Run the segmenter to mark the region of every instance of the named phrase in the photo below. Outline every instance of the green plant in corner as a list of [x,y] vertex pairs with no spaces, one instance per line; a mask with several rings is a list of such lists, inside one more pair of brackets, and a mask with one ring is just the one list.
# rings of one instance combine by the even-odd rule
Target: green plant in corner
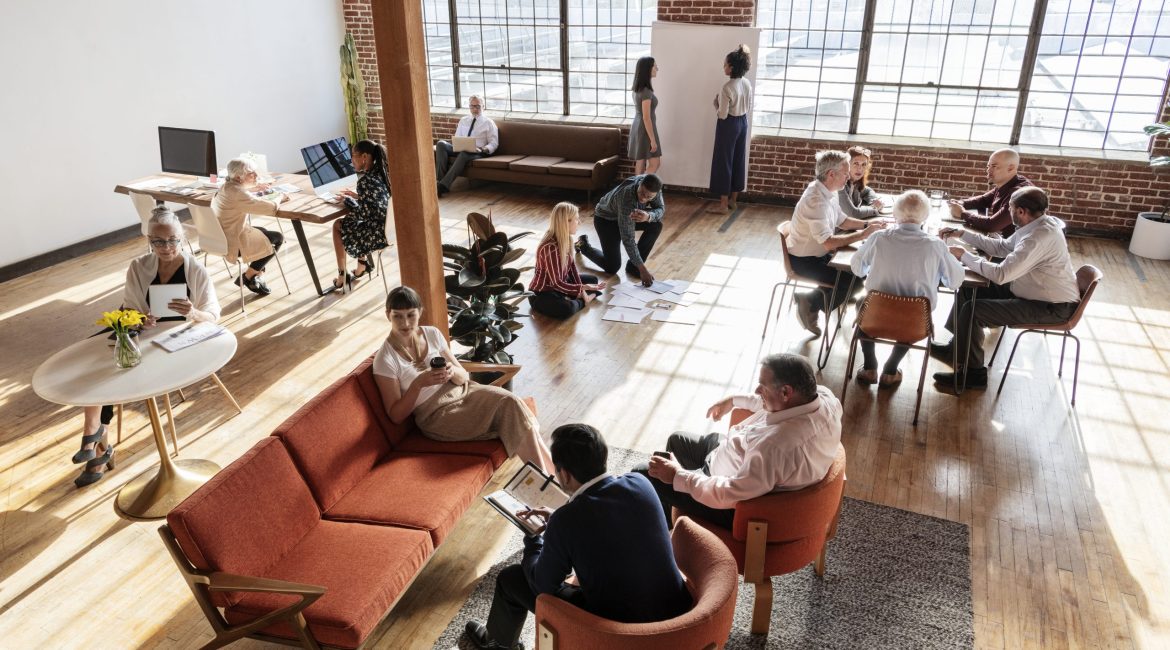
[[[1163,122],[1148,125],[1144,127],[1144,132],[1152,138],[1170,135],[1170,122]],[[1164,155],[1150,157],[1149,166],[1156,168],[1170,166],[1170,156]],[[1152,220],[1163,222],[1170,222],[1170,199],[1161,210],[1160,217]]]
[[470,349],[459,356],[460,360],[490,363],[511,364],[512,356],[503,349],[516,339],[515,332],[523,327],[515,318],[521,300],[531,295],[519,280],[520,275],[532,267],[510,268],[506,265],[518,259],[525,253],[525,249],[512,247],[513,242],[532,233],[527,231],[510,237],[505,233],[496,231],[490,216],[470,212],[467,217],[469,246],[465,247],[451,244],[443,244],[444,267],[452,272],[445,277],[451,338]]
[[341,70],[341,85],[345,101],[348,120],[349,141],[352,146],[368,137],[368,107],[365,95],[365,85],[360,69],[355,44],[351,33],[346,33],[343,43],[340,48]]

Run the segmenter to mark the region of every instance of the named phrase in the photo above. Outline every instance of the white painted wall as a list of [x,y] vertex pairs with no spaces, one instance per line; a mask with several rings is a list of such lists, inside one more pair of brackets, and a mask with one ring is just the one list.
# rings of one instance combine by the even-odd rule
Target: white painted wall
[[0,204],[0,267],[139,222],[128,197],[112,192],[117,183],[159,171],[158,125],[214,130],[220,167],[243,150],[265,153],[272,171],[302,170],[300,147],[347,133],[340,87],[338,49],[345,33],[340,1],[321,0],[206,0],[197,3],[154,0],[4,0],[0,5],[0,182],[4,188]]

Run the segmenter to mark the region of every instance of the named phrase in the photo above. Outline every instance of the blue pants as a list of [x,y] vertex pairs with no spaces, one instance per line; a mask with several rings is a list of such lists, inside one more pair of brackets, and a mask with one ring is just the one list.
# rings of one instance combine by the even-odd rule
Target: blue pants
[[748,128],[747,115],[731,117],[717,120],[713,152],[709,189],[713,195],[727,195],[733,192],[742,192],[746,187],[746,148]]

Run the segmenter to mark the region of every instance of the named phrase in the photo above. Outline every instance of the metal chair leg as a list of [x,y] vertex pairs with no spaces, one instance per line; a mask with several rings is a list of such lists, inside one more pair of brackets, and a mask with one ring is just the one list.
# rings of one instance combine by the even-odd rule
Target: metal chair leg
[[386,249],[384,248],[378,251],[377,263],[379,268],[378,272],[383,282],[384,286],[385,294],[389,294],[388,281],[384,269],[383,254]]
[[1010,370],[1011,364],[1019,344],[1024,334],[1025,334],[1032,330],[1022,330],[1017,337],[1014,343],[997,392],[997,396],[1001,393],[1008,374]]
[[1062,333],[1062,339],[1061,354],[1059,363],[1058,368],[1058,377],[1062,378],[1063,368],[1063,364],[1065,356],[1065,351],[1068,338],[1068,333]]
[[856,326],[851,340],[849,353],[847,359],[846,372],[843,384],[840,401],[843,407],[844,407],[848,386],[853,375],[853,367],[856,357],[856,349],[859,342],[859,330]]
[[242,414],[242,409],[230,392],[220,379],[217,373],[212,373],[211,377],[212,379],[238,412]]
[[987,368],[991,368],[995,360],[1001,345],[1008,332],[1008,327],[1004,326],[1001,330],[997,343],[989,360],[986,365]]
[[291,290],[287,281],[287,277],[286,277],[280,257],[279,251],[275,251],[275,255],[274,256],[281,274],[283,283],[285,284],[286,288],[287,295],[291,295]]
[[1075,407],[1077,389],[1079,374],[1079,360],[1081,344],[1078,337],[1070,333],[1067,335],[1075,340],[1076,346],[1076,350],[1074,360],[1074,378],[1072,396],[1071,405]]
[[776,295],[776,290],[786,283],[776,283],[773,287],[765,319],[764,327],[761,336],[761,341],[765,341],[769,323],[772,318],[772,308]]
[[914,415],[912,422],[912,426],[916,426],[918,422],[928,364],[930,356],[929,351],[933,340],[933,336],[928,336],[926,342],[926,347],[923,351],[923,359],[917,391],[916,403]]
[[[238,283],[239,287],[239,293],[241,305],[241,313],[246,316],[246,308],[243,277],[244,279],[244,272],[239,258],[237,258],[236,266],[239,279]],[[225,259],[225,265],[226,263],[226,257]],[[229,274],[230,276],[230,269]]]

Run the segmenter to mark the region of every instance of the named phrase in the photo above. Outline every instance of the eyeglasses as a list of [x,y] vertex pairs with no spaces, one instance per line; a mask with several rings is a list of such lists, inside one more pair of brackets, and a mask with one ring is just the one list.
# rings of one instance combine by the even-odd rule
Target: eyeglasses
[[177,238],[171,238],[169,239],[150,239],[150,245],[155,248],[178,247],[182,241]]
[[482,108],[482,105],[480,104],[469,104],[469,107],[472,108]]

